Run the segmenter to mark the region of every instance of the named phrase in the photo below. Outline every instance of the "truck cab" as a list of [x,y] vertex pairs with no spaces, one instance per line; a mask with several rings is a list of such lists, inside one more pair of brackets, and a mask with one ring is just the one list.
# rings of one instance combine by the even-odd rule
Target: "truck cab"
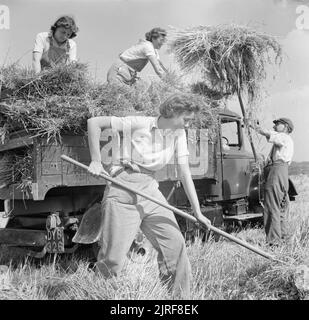
[[[247,151],[244,140],[244,133],[242,119],[238,114],[227,109],[223,109],[218,116],[218,125],[216,129],[215,139],[209,140],[208,153],[208,171],[203,179],[195,179],[194,182],[201,205],[202,213],[211,220],[214,225],[218,227],[234,225],[241,225],[243,221],[249,221],[262,222],[263,214],[263,158],[260,154],[256,163],[252,152]],[[179,190],[180,195],[176,196],[173,204],[182,208],[189,207],[189,202],[184,203],[186,198],[183,190]],[[188,231],[194,229],[191,223],[185,222],[182,218],[178,218],[178,220],[184,230]]]

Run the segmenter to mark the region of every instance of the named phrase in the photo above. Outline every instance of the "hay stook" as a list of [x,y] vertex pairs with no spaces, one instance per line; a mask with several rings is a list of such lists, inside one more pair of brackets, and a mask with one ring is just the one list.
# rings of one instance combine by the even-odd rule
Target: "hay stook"
[[246,26],[240,26],[233,24],[228,25],[210,26],[201,26],[189,28],[181,30],[174,28],[171,29],[168,44],[169,52],[174,54],[176,61],[182,70],[186,72],[200,72],[202,81],[208,89],[222,96],[228,96],[246,91],[250,103],[254,101],[257,97],[261,88],[261,84],[267,75],[267,65],[270,64],[280,65],[282,58],[282,49],[276,38],[261,32],[252,29]]
[[[261,93],[264,81],[267,77],[267,64],[280,65],[282,61],[282,49],[275,37],[266,34],[252,29],[246,26],[240,26],[233,24],[228,25],[210,26],[199,26],[180,30],[173,28],[170,33],[170,37],[168,42],[169,52],[174,54],[176,61],[182,70],[187,73],[200,73],[200,82],[195,85],[195,88],[203,94],[209,94],[216,99],[227,99],[233,95],[237,95],[239,103],[243,116],[255,161],[258,161],[258,159],[250,129],[249,122],[256,119],[257,104],[261,98]],[[242,96],[245,93],[248,98],[246,109]]]

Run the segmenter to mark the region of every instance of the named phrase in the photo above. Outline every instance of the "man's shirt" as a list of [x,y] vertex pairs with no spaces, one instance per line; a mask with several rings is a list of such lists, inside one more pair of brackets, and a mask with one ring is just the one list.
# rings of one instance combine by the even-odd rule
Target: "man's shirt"
[[269,143],[273,143],[273,146],[268,157],[269,160],[273,162],[280,160],[289,164],[291,163],[294,151],[294,144],[292,138],[288,134],[281,132],[281,133],[274,131],[270,131],[270,137],[268,140]]

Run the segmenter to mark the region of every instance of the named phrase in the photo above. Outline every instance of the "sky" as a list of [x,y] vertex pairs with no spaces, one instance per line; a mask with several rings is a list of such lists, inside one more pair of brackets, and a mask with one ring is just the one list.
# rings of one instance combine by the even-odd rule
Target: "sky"
[[[168,29],[172,27],[182,28],[199,25],[215,25],[229,23],[246,24],[275,36],[282,45],[284,51],[285,59],[277,73],[275,80],[271,77],[266,84],[267,94],[260,106],[260,123],[267,128],[272,128],[272,120],[279,117],[290,117],[296,127],[292,135],[295,144],[294,161],[309,161],[309,144],[305,139],[309,134],[309,0],[73,0],[0,0],[0,64],[8,64],[16,61],[24,65],[31,65],[31,54],[36,33],[47,31],[60,15],[69,14],[74,16],[80,30],[76,38],[78,59],[82,62],[88,63],[90,71],[98,81],[105,81],[108,68],[116,59],[118,54],[144,37],[145,33],[154,27],[159,26]],[[175,64],[173,57],[166,52],[166,48],[162,47],[160,55],[162,61],[168,68],[174,68]],[[1,28],[2,18],[4,17],[3,6],[9,8],[9,29]],[[149,64],[142,72],[141,77],[150,79],[156,76]],[[232,100],[228,105],[231,110],[241,113],[240,108],[237,102]],[[260,148],[262,152],[267,153],[270,146],[261,139]]]

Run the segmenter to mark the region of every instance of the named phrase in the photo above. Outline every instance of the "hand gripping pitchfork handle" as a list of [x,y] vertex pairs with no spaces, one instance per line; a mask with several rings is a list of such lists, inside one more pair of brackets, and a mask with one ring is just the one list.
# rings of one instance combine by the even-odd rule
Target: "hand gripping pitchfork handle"
[[[139,195],[164,207],[185,218],[193,222],[198,222],[198,220],[194,217],[181,210],[166,203],[164,203],[151,196],[140,191],[129,187],[128,186],[109,176],[104,174],[100,174],[100,178],[101,177],[123,188]],[[225,232],[211,225],[206,227],[216,233],[254,252],[268,259],[283,263],[285,262],[277,259],[272,255],[260,249],[253,246],[248,243]],[[88,171],[88,166],[85,165],[65,155],[62,155],[61,158],[66,161],[82,168]]]

